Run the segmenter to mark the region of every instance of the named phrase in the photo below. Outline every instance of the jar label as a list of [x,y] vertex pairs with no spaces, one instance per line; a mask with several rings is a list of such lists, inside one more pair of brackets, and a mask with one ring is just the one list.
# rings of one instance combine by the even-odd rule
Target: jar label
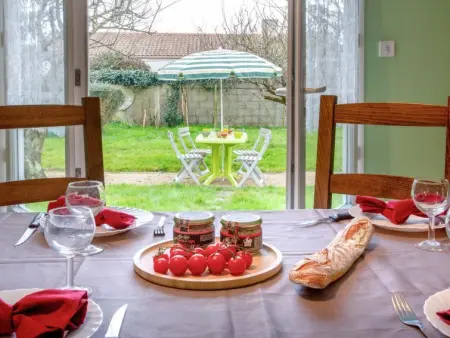
[[237,236],[226,231],[221,230],[220,234],[220,238],[221,242],[226,242],[248,250],[254,252],[260,250],[262,243],[262,234],[261,232],[255,235],[251,236],[243,236],[241,235]]
[[204,231],[200,233],[192,234],[187,234],[175,228],[174,229],[174,234],[173,239],[174,243],[178,243],[189,246],[206,246],[214,242],[214,229],[210,229],[209,231]]

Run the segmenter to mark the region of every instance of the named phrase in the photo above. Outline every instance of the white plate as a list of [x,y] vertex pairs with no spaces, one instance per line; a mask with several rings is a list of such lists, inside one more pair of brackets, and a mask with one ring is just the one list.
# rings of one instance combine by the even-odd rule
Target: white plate
[[[349,213],[354,217],[368,217],[375,226],[386,229],[394,231],[403,232],[424,232],[428,231],[428,226],[427,219],[413,215],[410,216],[404,224],[395,224],[389,221],[387,218],[380,214],[370,213],[364,213],[359,206],[360,205],[355,205],[349,209]],[[445,228],[445,224],[441,224],[435,227],[436,229]]]
[[450,337],[450,326],[441,320],[436,313],[440,311],[450,309],[450,289],[446,289],[435,294],[431,296],[425,301],[424,306],[424,312],[429,322],[437,329],[442,333]]
[[139,209],[122,207],[109,207],[112,209],[127,213],[136,217],[134,224],[124,229],[117,230],[107,225],[104,225],[96,227],[95,235],[94,236],[95,238],[112,236],[120,234],[131,230],[141,226],[148,223],[152,221],[154,217],[153,213]]
[[[97,331],[101,324],[103,320],[103,313],[100,307],[93,300],[89,299],[88,302],[88,306],[85,321],[78,329],[71,332],[67,337],[70,338],[89,338]],[[22,298],[27,295],[42,290],[40,289],[17,289],[15,290],[6,290],[0,291],[0,298],[4,301],[9,304],[13,304]],[[11,336],[15,338],[15,335]]]

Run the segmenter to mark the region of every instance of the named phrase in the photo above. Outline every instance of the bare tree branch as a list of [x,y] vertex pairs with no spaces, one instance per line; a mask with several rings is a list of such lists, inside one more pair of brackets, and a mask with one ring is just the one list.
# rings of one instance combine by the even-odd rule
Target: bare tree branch
[[[253,6],[244,5],[236,12],[228,18],[223,8],[223,25],[217,29],[213,40],[208,40],[216,45],[218,40],[222,48],[244,51],[252,53],[264,58],[282,68],[285,73],[287,66],[287,1],[286,6],[277,4],[275,0],[254,0]],[[271,80],[249,79],[248,81],[259,88],[265,99],[283,104],[287,103],[285,98],[276,95],[275,90],[278,88],[286,85],[284,76],[276,80]],[[198,31],[204,36],[209,36],[203,33],[201,29]],[[204,49],[212,47],[205,44]]]

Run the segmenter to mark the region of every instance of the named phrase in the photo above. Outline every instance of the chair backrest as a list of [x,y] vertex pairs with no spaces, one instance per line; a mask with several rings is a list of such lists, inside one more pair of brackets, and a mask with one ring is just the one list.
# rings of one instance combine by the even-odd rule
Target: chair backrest
[[450,97],[446,106],[398,103],[371,103],[337,104],[337,96],[321,96],[320,108],[318,142],[314,202],[314,208],[331,208],[331,193],[354,195],[367,195],[380,198],[403,199],[410,198],[410,194],[413,178],[387,175],[363,174],[333,174],[335,142],[335,132],[336,124],[354,124],[400,126],[446,127],[446,146],[445,169],[444,173],[445,178],[450,179]]
[[[195,151],[196,147],[195,144],[192,139],[190,133],[189,127],[181,127],[183,128],[178,128],[178,134],[180,142],[185,152],[187,153],[191,150],[194,149]],[[185,139],[189,144],[189,146],[186,144]]]
[[173,149],[176,154],[177,158],[180,158],[181,154],[179,150],[177,145],[176,144],[173,133],[170,131],[168,131],[168,137],[170,141],[171,145]]
[[259,133],[257,139],[254,144],[252,148],[253,151],[258,151],[259,153],[258,149],[263,145],[261,144],[264,140],[265,136],[267,133],[271,133],[269,129],[264,128],[260,128]]
[[86,178],[73,177],[34,179],[0,183],[0,206],[4,206],[54,200],[65,193],[68,183],[87,179],[100,181],[104,182],[103,153],[102,148],[100,102],[98,97],[90,97],[82,99],[82,106],[68,105],[33,105],[11,106],[0,106],[0,129],[11,129],[66,126],[83,125],[86,171]]
[[261,128],[260,130],[260,134],[259,134],[262,140],[262,144],[260,148],[254,150],[258,151],[258,155],[259,159],[261,159],[268,148],[270,144],[272,136],[272,134],[270,130],[269,129]]

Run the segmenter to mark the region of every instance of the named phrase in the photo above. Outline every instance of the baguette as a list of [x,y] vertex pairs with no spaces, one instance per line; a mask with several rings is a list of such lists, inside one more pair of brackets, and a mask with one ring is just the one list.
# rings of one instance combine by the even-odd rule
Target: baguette
[[326,248],[299,261],[291,270],[289,277],[292,282],[316,289],[322,289],[338,279],[346,273],[365,250],[371,239],[374,230],[373,226],[368,218],[363,217],[352,220],[344,229],[340,231]]

